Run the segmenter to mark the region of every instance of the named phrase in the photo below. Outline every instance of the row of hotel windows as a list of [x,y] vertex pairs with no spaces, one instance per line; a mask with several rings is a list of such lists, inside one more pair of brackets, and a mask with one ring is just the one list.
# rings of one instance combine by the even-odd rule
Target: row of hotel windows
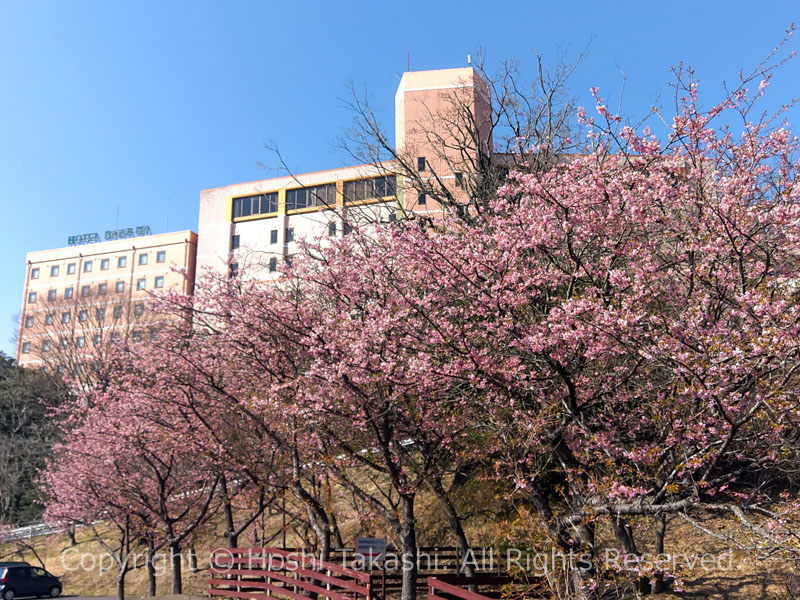
[[[77,336],[75,339],[75,347],[82,348],[86,346],[86,336]],[[46,352],[50,351],[52,347],[52,340],[43,340],[41,344],[41,351]],[[70,346],[68,337],[60,337],[58,347],[64,350]],[[32,342],[23,342],[21,352],[26,355],[31,352]],[[142,338],[142,333],[135,329],[131,334],[131,338],[135,341],[140,341]],[[112,332],[111,341],[115,343],[121,341],[122,337],[120,332]],[[102,334],[95,334],[92,338],[94,344],[98,345],[102,343]],[[151,333],[151,338],[154,339],[157,337],[157,333],[154,329]]]
[[[328,225],[328,235],[332,237],[337,235],[338,227],[336,222],[330,222]],[[274,245],[278,243],[278,230],[273,228],[270,232],[270,245]],[[294,241],[294,229],[290,227],[286,229],[286,238],[285,242],[289,243]],[[233,250],[240,248],[240,235],[235,235],[232,237],[231,248]],[[343,227],[343,231],[344,235],[348,235],[352,230],[352,226],[349,222],[344,222]],[[397,219],[393,212],[389,217],[391,222]]]
[[[110,267],[110,258],[104,258],[99,260],[100,266],[100,270],[108,270]],[[148,265],[148,253],[143,253],[138,255],[138,265]],[[156,263],[164,263],[166,260],[166,251],[158,251],[156,254]],[[93,260],[87,260],[83,262],[83,272],[92,272],[93,268]],[[127,266],[127,256],[119,256],[117,259],[117,268],[123,268]],[[50,277],[56,277],[59,275],[60,265],[52,265],[50,268]],[[67,263],[67,274],[74,274],[76,271],[76,263]],[[40,275],[40,268],[36,267],[31,270],[31,279],[38,279]]]
[[[366,178],[344,182],[343,189],[344,197],[347,202],[357,202],[369,199],[392,196],[396,195],[396,179],[394,175]],[[286,210],[291,211],[313,207],[333,207],[336,203],[336,184],[324,184],[322,185],[286,190]],[[278,192],[272,192],[241,197],[233,198],[232,207],[232,218],[238,218],[254,215],[274,213],[278,211]]]
[[[144,303],[136,303],[133,307],[133,315],[140,316],[144,314],[145,307]],[[102,307],[95,308],[95,316],[97,321],[104,321],[106,314],[106,309]],[[78,311],[78,321],[83,322],[88,321],[89,313],[89,309],[82,309]],[[65,311],[61,313],[60,323],[68,325],[71,321],[71,311]],[[121,318],[123,314],[123,305],[118,305],[113,307],[113,317],[117,319]],[[44,323],[46,325],[53,325],[55,322],[55,313],[46,313]],[[25,317],[25,327],[28,328],[35,326],[35,318],[32,314]]]
[[[154,278],[154,283],[153,288],[160,289],[164,287],[164,276],[158,276]],[[106,295],[108,291],[108,283],[102,283],[97,286],[97,291],[98,295]],[[91,296],[91,285],[83,285],[81,289],[80,297],[87,297]],[[146,290],[146,278],[141,278],[136,280],[136,290]],[[74,287],[69,287],[64,289],[63,299],[72,299],[74,294]],[[117,281],[115,285],[115,293],[123,293],[125,290],[125,281]],[[57,300],[57,290],[53,289],[48,291],[47,298],[48,302]],[[33,303],[37,302],[38,292],[29,292],[28,297],[28,303]]]

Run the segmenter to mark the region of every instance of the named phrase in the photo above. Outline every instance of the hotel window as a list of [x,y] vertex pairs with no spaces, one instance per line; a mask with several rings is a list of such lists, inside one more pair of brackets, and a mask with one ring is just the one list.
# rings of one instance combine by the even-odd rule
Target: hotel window
[[78,336],[76,340],[76,343],[77,347],[81,348],[85,346],[85,337],[83,336]]
[[76,263],[69,263],[67,266],[67,274],[74,274],[76,271]]
[[459,172],[455,172],[455,182],[457,187],[459,188],[463,188],[463,173]]
[[51,341],[49,340],[43,340],[42,343],[42,351],[45,352],[49,351],[51,346]]
[[[68,339],[65,337],[61,337],[59,341],[59,347],[63,349],[68,347]],[[63,366],[59,366],[59,373],[63,373]]]
[[421,192],[418,196],[417,203],[419,205],[426,205],[427,199],[426,194]]
[[88,319],[88,311],[84,309],[85,310],[80,310],[78,314],[79,320],[81,322],[86,322]]
[[278,230],[273,228],[270,232],[270,244],[277,244],[278,242]]
[[105,308],[97,308],[96,311],[96,318],[99,322],[100,321],[104,320],[105,316]]
[[121,318],[123,309],[122,306],[115,306],[113,310],[113,317],[116,318]]
[[119,342],[121,339],[121,334],[118,332],[113,332],[112,335],[112,342],[115,343]]
[[164,263],[166,259],[166,252],[164,251],[158,251],[156,257],[156,262],[159,263]]
[[126,267],[127,261],[127,257],[125,256],[121,256],[117,258],[117,267],[120,268]]
[[55,301],[57,298],[57,290],[53,289],[48,291],[48,301]]
[[162,276],[159,276],[155,277],[154,287],[157,288],[163,288],[164,282],[164,277]]
[[28,295],[28,302],[30,303],[34,303],[36,302],[37,294],[36,292],[30,292]]
[[146,265],[148,262],[148,254],[144,253],[139,255],[138,262],[139,265]]
[[311,207],[327,206],[332,208],[336,203],[336,188],[335,184],[325,184],[325,185],[289,190],[286,191],[286,207],[287,211],[296,210]]
[[107,293],[107,283],[102,283],[98,285],[98,294],[101,295],[106,295]]
[[34,268],[31,270],[31,274],[30,278],[33,279],[38,279],[39,277],[40,269],[38,268]]
[[[237,277],[239,274],[239,264],[237,263],[231,263],[229,267],[229,276],[232,277]],[[156,287],[160,287],[158,285],[158,281],[156,281]],[[162,281],[162,285],[163,287],[163,283]]]
[[52,325],[54,322],[54,313],[49,313],[45,315],[45,325]]
[[101,259],[100,265],[100,269],[103,270],[108,270],[110,265],[110,259],[106,258],[105,259]]
[[34,317],[32,316],[26,316],[25,321],[25,327],[28,328],[32,327],[34,324]]
[[89,285],[85,285],[81,287],[81,297],[87,297],[90,295],[91,291],[91,286]]
[[146,288],[146,278],[142,278],[137,280],[136,289],[139,290],[145,290]]
[[61,316],[61,320],[62,324],[67,324],[70,322],[70,318],[71,318],[70,312],[63,312]]
[[70,287],[64,290],[64,299],[71,299],[73,296],[73,289],[74,288]]
[[83,267],[83,271],[86,272],[91,272],[93,267],[93,261],[89,260],[84,263]]
[[253,215],[275,213],[278,209],[278,195],[276,191],[271,193],[260,194],[237,198],[233,198],[232,207],[232,218],[246,217]]
[[144,304],[142,303],[138,303],[134,305],[134,315],[139,316],[143,315],[144,311]]
[[31,343],[29,342],[24,342],[22,345],[22,353],[26,353],[24,354],[30,353]]
[[426,169],[426,161],[425,157],[418,157],[417,160],[418,167],[418,171],[425,171]]
[[101,334],[95,334],[93,338],[93,343],[96,345],[100,345],[102,340]]
[[277,268],[277,258],[273,257],[269,259],[268,268],[270,273],[276,272]]
[[289,227],[291,228],[287,228],[286,233],[286,243],[290,243],[290,242],[294,241],[294,232],[293,228]]
[[50,272],[50,276],[53,277],[57,277],[59,274],[59,266],[55,265],[51,267]]
[[337,232],[337,224],[334,222],[330,222],[328,225],[328,235],[331,237],[335,237]]
[[115,292],[120,293],[124,292],[125,285],[124,281],[117,281],[115,285]]
[[131,335],[131,339],[134,341],[138,342],[142,340],[142,335],[140,331],[136,330],[134,330]]
[[348,222],[344,222],[343,225],[343,235],[349,235],[352,231],[352,225]]
[[344,182],[343,192],[346,202],[356,202],[396,195],[396,178],[392,175],[387,176],[373,177]]
[[231,245],[231,249],[234,250],[238,249],[240,246],[240,236],[235,234],[232,238]]
[[46,366],[42,366],[39,368],[39,372],[44,375],[48,373],[47,368]]

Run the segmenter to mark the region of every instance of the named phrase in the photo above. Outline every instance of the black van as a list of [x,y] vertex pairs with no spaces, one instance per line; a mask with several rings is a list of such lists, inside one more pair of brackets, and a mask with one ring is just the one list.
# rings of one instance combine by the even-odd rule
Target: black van
[[4,600],[13,600],[18,597],[33,596],[39,597],[44,596],[57,597],[61,594],[62,586],[60,580],[43,569],[32,566],[28,563],[20,562],[0,562],[0,597]]

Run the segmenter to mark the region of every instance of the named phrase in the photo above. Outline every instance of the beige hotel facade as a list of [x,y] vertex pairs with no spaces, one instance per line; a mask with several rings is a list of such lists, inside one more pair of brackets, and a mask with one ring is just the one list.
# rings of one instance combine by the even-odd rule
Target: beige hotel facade
[[[491,105],[488,88],[473,67],[462,68],[404,73],[395,96],[395,158],[354,166],[229,185],[201,191],[197,234],[187,230],[29,253],[17,348],[17,362],[30,366],[45,364],[44,356],[57,344],[85,348],[91,341],[104,342],[104,331],[113,336],[121,323],[128,327],[151,294],[172,288],[191,294],[196,272],[239,273],[246,278],[268,281],[279,277],[279,265],[296,253],[300,239],[333,239],[344,235],[362,220],[389,223],[411,212],[433,216],[440,208],[418,190],[419,183],[429,177],[457,197],[477,158],[466,154],[454,126],[454,111],[463,111],[478,131],[478,142],[491,154]],[[108,322],[108,314],[118,314],[117,328]],[[60,323],[63,333],[53,336],[54,323]],[[185,277],[172,269],[185,270]]]

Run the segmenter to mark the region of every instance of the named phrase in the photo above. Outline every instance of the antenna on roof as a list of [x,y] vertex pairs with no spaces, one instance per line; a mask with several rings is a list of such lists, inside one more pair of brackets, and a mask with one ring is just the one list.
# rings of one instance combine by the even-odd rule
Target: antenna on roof
[[471,65],[471,54],[468,54],[467,57],[467,61],[468,65]]

